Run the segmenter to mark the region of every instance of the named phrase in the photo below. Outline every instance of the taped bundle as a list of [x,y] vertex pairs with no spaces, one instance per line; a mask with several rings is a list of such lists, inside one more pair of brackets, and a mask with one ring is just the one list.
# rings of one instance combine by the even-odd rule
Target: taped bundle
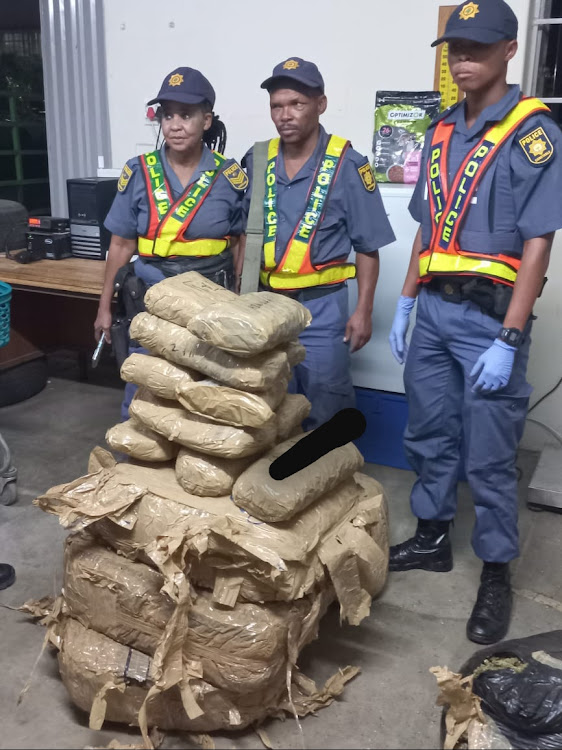
[[158,318],[148,313],[139,313],[131,322],[130,335],[151,352],[171,362],[200,372],[226,385],[243,390],[258,392],[270,389],[279,381],[290,377],[290,369],[286,351],[278,350],[243,359],[234,356],[200,340],[186,329],[178,325]]
[[191,319],[188,324],[189,330],[201,339],[223,350],[242,357],[252,356],[270,350],[295,338],[310,324],[312,317],[307,308],[288,297],[270,292],[255,292],[219,302],[205,308]]

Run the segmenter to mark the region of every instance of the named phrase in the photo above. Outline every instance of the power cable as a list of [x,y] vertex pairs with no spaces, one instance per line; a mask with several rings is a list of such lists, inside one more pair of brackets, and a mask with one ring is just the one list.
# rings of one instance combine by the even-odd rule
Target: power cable
[[554,393],[562,383],[562,376],[554,387],[540,398],[538,400],[535,404],[528,409],[528,414],[536,408],[541,403]]

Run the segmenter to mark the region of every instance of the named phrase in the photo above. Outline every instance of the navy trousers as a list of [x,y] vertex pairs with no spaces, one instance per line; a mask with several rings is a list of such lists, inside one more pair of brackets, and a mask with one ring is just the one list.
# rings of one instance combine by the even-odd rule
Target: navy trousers
[[312,322],[302,333],[299,338],[306,350],[306,359],[294,368],[293,377],[289,385],[289,393],[303,393],[312,404],[310,415],[303,423],[303,429],[308,430],[314,429],[327,421],[341,409],[355,406],[355,394],[350,373],[350,358],[349,343],[343,343],[348,316],[348,286],[343,286],[322,296],[315,296],[319,290],[306,290],[295,298],[308,309],[312,316]]
[[516,451],[523,433],[531,388],[526,380],[530,341],[530,322],[525,332],[524,340],[516,355],[510,380],[506,388],[494,394],[484,395],[472,392],[473,380],[469,375],[479,356],[490,347],[501,328],[501,322],[484,313],[476,304],[466,300],[458,304],[444,301],[438,293],[423,288],[419,294],[415,324],[405,368],[404,379],[409,411],[409,419],[405,435],[405,448],[408,459],[417,476],[411,495],[411,509],[418,518],[429,520],[451,520],[456,511],[461,442],[464,448],[465,469],[475,506],[476,520],[472,538],[473,549],[478,557],[487,562],[507,562],[518,556]]

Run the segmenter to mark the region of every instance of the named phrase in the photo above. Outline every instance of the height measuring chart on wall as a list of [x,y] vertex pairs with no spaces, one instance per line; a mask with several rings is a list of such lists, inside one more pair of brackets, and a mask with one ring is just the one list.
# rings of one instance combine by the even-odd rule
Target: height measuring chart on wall
[[[460,91],[454,82],[449,69],[448,60],[448,44],[444,43],[436,48],[436,59],[434,85],[434,89],[441,91],[441,109],[443,110],[464,98],[464,94]],[[439,38],[444,32],[447,21],[457,6],[454,5],[450,6],[440,6],[439,10],[437,38]]]

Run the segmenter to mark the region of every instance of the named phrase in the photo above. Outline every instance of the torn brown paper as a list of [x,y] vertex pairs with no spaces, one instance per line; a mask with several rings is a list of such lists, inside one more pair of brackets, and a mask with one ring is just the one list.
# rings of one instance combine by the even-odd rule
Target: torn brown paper
[[480,706],[480,699],[472,691],[473,675],[464,677],[445,668],[437,666],[429,670],[436,678],[439,690],[439,694],[436,702],[437,706],[448,706],[446,717],[446,728],[447,732],[444,744],[444,750],[453,750],[462,736],[469,731],[470,726],[474,723],[485,724],[485,719]]

